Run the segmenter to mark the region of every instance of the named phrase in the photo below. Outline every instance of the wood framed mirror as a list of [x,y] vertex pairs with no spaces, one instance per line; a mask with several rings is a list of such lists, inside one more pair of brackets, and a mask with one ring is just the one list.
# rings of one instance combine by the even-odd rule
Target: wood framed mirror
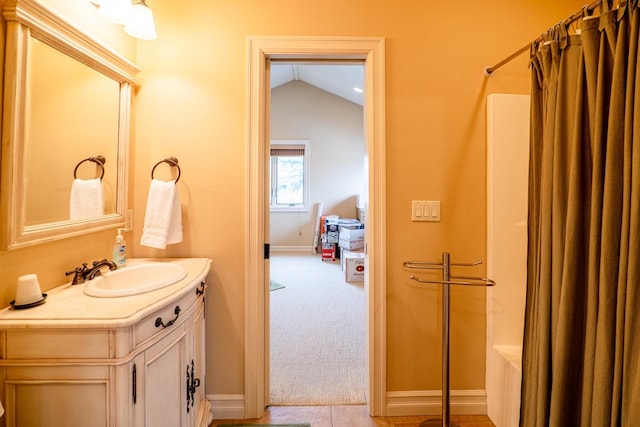
[[[4,11],[7,27],[3,104],[2,152],[0,168],[0,212],[5,220],[0,238],[0,249],[13,249],[124,225],[127,197],[128,155],[132,91],[138,69],[134,64],[98,42],[35,0],[6,0]],[[81,215],[73,214],[74,205],[102,197],[102,205]],[[78,197],[78,192],[72,193],[72,187],[81,184],[89,197]],[[101,194],[92,193],[98,187]]]

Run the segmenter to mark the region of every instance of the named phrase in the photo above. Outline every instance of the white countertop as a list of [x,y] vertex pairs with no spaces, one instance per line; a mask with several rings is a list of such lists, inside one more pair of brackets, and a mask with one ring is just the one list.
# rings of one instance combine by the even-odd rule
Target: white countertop
[[88,282],[76,285],[68,283],[46,291],[47,297],[45,302],[41,305],[25,309],[15,309],[10,307],[0,310],[0,330],[24,328],[67,328],[80,327],[111,328],[131,325],[157,309],[181,297],[191,290],[199,286],[201,281],[205,280],[210,268],[211,260],[206,258],[134,258],[127,260],[127,266],[144,263],[177,263],[185,268],[187,275],[180,281],[161,289],[137,295],[109,298],[98,298],[85,295],[83,291]]

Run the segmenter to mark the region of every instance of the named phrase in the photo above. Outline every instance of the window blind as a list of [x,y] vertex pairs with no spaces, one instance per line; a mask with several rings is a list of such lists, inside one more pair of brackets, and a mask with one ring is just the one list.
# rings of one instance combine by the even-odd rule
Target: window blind
[[304,156],[305,150],[304,146],[296,145],[289,145],[287,146],[272,146],[270,149],[270,156]]

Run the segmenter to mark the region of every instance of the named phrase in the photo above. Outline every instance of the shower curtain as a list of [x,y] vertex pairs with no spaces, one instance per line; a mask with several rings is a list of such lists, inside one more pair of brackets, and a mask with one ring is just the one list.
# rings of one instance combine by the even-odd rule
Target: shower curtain
[[568,24],[554,27],[543,36],[544,42],[532,44],[532,78],[527,296],[523,353],[523,377],[520,426],[640,426],[640,75],[638,46],[640,13],[637,0],[619,3],[615,9],[610,1],[603,0],[599,16],[583,16],[579,34],[571,32]]

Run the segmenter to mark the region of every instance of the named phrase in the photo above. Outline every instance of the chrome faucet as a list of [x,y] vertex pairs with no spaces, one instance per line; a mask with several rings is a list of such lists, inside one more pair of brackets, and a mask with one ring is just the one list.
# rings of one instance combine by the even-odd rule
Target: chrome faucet
[[107,267],[111,270],[116,270],[117,266],[114,262],[104,259],[100,261],[94,261],[91,268],[87,268],[87,263],[83,263],[82,267],[78,267],[71,271],[66,272],[65,275],[70,276],[68,275],[74,274],[71,285],[82,284],[87,280],[91,280],[100,275],[102,268]]

